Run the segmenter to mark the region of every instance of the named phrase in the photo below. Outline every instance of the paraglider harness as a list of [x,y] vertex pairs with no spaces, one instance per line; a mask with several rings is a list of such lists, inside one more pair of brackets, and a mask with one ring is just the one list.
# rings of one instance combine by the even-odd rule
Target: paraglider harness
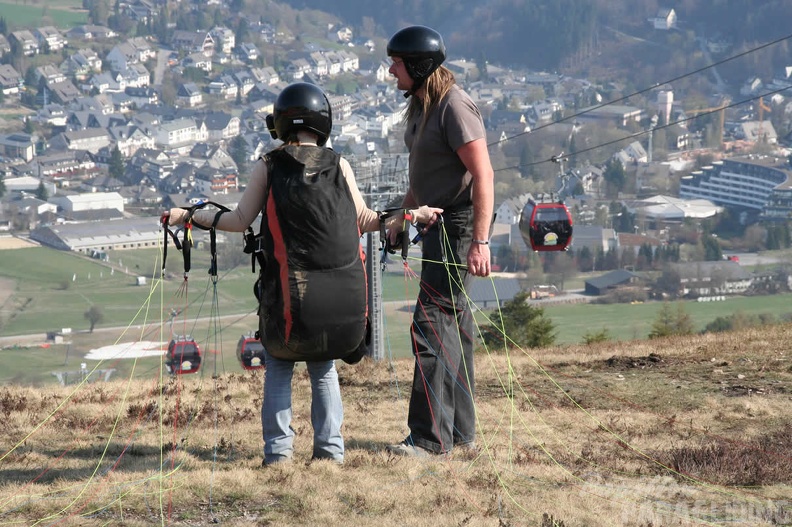
[[[224,212],[230,212],[229,208],[221,204],[208,200],[201,200],[192,207],[179,207],[187,212],[187,216],[182,227],[172,230],[168,227],[168,214],[163,214],[160,220],[164,230],[163,259],[162,267],[164,271],[167,255],[168,238],[172,238],[175,248],[182,252],[184,263],[184,279],[187,280],[191,267],[191,249],[194,244],[191,230],[194,226],[202,230],[210,231],[210,264],[209,273],[215,280],[217,276],[216,225]],[[195,212],[207,206],[211,205],[218,209],[210,227],[205,227],[192,221]],[[252,228],[248,227],[248,232],[244,233],[246,237],[253,234]],[[180,241],[178,235],[181,231],[183,240]]]
[[[427,225],[417,224],[409,209],[405,208],[392,208],[377,212],[380,223],[380,243],[382,254],[382,259],[383,271],[387,261],[387,254],[395,254],[399,249],[403,262],[406,267],[410,245],[419,243],[432,227],[431,225]],[[403,223],[402,230],[399,234],[395,242],[392,243],[386,232],[385,225],[388,218],[395,216],[401,213],[403,214]],[[409,226],[412,225],[418,229],[418,233],[410,240]],[[442,227],[443,218],[442,214],[438,214],[438,228]]]

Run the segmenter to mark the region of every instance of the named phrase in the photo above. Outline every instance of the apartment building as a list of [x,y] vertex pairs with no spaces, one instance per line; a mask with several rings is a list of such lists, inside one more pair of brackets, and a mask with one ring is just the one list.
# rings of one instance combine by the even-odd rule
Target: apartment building
[[755,210],[763,219],[786,219],[792,216],[792,170],[787,160],[773,156],[752,154],[745,156],[723,159],[692,173],[680,180],[680,197],[692,199],[700,198],[707,199],[718,205]]

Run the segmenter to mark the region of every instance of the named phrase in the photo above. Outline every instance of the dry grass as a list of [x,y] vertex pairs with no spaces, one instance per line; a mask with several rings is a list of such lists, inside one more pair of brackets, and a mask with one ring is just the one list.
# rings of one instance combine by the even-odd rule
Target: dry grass
[[477,404],[480,428],[478,455],[456,453],[449,457],[420,460],[392,457],[383,447],[404,437],[412,361],[339,365],[345,408],[346,461],[343,467],[311,459],[310,388],[304,370],[296,375],[294,391],[295,464],[261,468],[261,373],[228,374],[215,378],[153,379],[146,384],[123,381],[42,390],[22,387],[0,387],[0,524],[5,525],[222,525],[497,526],[575,527],[608,525],[641,527],[710,525],[751,526],[792,525],[792,404],[792,327],[653,341],[609,343],[477,355]]
[[9,236],[0,236],[0,250],[16,249],[25,248],[35,247],[38,245],[36,243],[20,238]]

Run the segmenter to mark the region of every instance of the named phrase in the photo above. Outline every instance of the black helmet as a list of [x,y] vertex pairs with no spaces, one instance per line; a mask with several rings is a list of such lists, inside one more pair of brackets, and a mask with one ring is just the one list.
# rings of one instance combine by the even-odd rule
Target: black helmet
[[407,72],[416,84],[412,92],[437,69],[444,61],[446,57],[446,49],[441,35],[436,31],[428,27],[417,25],[407,27],[394,34],[389,41],[387,47],[388,56],[395,56],[403,59]]
[[295,138],[298,130],[306,130],[316,133],[319,137],[317,144],[322,147],[328,140],[332,127],[332,114],[329,101],[322,89],[315,85],[302,82],[287,86],[279,95],[274,105],[274,113],[267,116],[266,121],[269,131],[273,139],[279,139],[286,141]]

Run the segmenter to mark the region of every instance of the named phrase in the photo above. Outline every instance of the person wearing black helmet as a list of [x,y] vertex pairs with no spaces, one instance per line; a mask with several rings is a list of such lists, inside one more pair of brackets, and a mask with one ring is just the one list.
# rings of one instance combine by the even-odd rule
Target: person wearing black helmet
[[[483,119],[475,103],[456,83],[452,72],[443,66],[447,51],[441,35],[433,29],[419,25],[407,27],[395,33],[388,42],[387,53],[393,61],[389,71],[409,99],[405,117],[405,142],[409,151],[409,185],[403,203],[403,207],[430,206],[443,208],[442,221],[423,236],[421,285],[411,328],[411,340],[416,363],[408,413],[409,434],[402,442],[386,447],[396,455],[419,456],[448,453],[454,448],[475,448],[474,372],[473,367],[473,319],[465,292],[474,276],[487,277],[490,272],[489,238],[494,209],[494,175],[487,148]],[[396,240],[398,226],[388,232],[391,239]]]
[[273,139],[279,139],[285,143],[299,143],[298,132],[302,131],[313,132],[316,136],[316,146],[324,146],[328,140],[332,125],[332,111],[329,101],[322,89],[315,85],[308,83],[297,83],[289,86],[280,93],[274,105],[274,113],[266,117],[267,126]]
[[[321,88],[307,83],[297,83],[284,88],[275,102],[273,114],[265,118],[271,135],[284,143],[261,157],[254,166],[250,182],[235,209],[227,213],[199,209],[189,218],[185,209],[172,207],[168,214],[168,225],[182,225],[189,219],[199,225],[226,231],[244,232],[262,212],[262,243],[266,264],[261,271],[260,332],[265,348],[265,382],[261,412],[264,444],[264,465],[292,460],[293,444],[291,385],[295,361],[306,361],[312,389],[311,422],[314,432],[312,458],[343,462],[344,446],[341,430],[343,410],[335,358],[347,358],[358,350],[366,326],[359,323],[365,309],[365,275],[360,257],[360,233],[380,229],[380,215],[366,207],[348,161],[326,147],[332,128],[332,113],[330,103]],[[419,220],[429,221],[443,209],[424,207],[410,212]],[[395,216],[388,220],[392,223],[403,222],[403,217]]]

